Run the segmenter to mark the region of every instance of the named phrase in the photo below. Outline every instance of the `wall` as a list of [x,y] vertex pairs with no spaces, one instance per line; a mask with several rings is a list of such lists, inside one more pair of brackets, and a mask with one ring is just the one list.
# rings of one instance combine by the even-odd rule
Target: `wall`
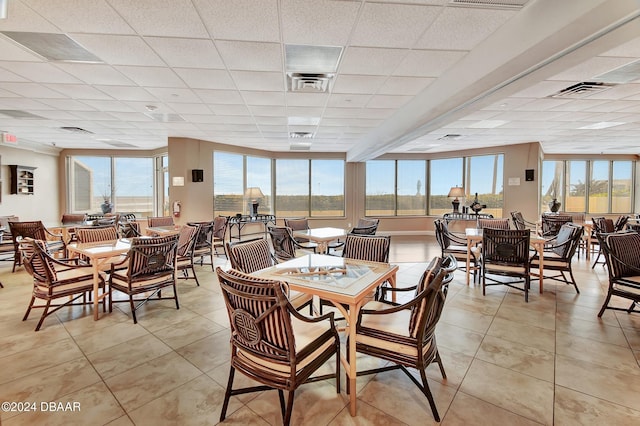
[[[0,146],[1,164],[1,191],[0,216],[15,215],[24,221],[33,220],[40,220],[46,225],[52,225],[58,223],[60,219],[60,214],[58,190],[59,186],[58,161],[57,155],[40,153],[24,149]],[[10,194],[10,182],[11,178],[9,164],[15,164],[36,167],[34,171],[34,195],[28,195]]]

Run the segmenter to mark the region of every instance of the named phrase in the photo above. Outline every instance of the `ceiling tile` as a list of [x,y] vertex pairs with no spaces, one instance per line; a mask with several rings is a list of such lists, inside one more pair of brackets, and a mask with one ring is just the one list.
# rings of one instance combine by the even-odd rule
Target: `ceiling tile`
[[194,69],[196,68],[174,68],[174,70],[190,88],[197,89],[234,89],[235,86],[227,70]]
[[0,61],[4,60],[17,61],[31,61],[40,62],[44,59],[27,49],[19,45],[15,42],[4,35],[0,33]]
[[244,100],[238,91],[226,90],[210,90],[194,89],[195,94],[197,95],[202,102],[213,104],[244,104]]
[[170,38],[152,37],[146,37],[145,40],[162,59],[171,67],[190,68],[203,68],[224,69],[224,64],[218,53],[212,40],[203,39]]
[[243,90],[277,91],[284,91],[284,77],[282,73],[270,72],[246,71],[230,71],[232,77],[235,82],[238,89]]
[[64,98],[65,96],[60,94],[60,93],[47,88],[41,84],[33,83],[9,82],[0,82],[0,88],[4,89],[22,96],[38,99],[51,98]]
[[65,72],[48,63],[20,62],[13,62],[10,69],[13,73],[17,73],[26,78],[34,82],[41,83],[79,83],[79,80]]
[[74,32],[94,33],[117,34],[134,34],[133,30],[119,14],[104,0],[94,0],[85,2],[74,0],[29,0],[29,6],[41,15],[44,16],[63,31],[67,33]]
[[575,82],[588,81],[592,81],[594,77],[607,72],[634,61],[629,58],[607,57],[594,57],[576,66],[559,73],[548,79],[551,80],[566,80]]
[[72,84],[46,84],[45,86],[53,90],[60,92],[61,96],[67,96],[74,99],[78,99],[82,100],[86,99],[99,100],[109,100],[113,98],[103,92],[94,88],[90,85]]
[[379,89],[378,94],[397,95],[416,95],[435,80],[434,78],[408,77],[389,77]]
[[446,70],[450,68],[464,56],[465,52],[452,51],[416,50],[412,50],[401,63],[397,69],[392,74],[396,76],[436,77],[441,76]]
[[247,105],[264,105],[285,106],[284,92],[271,92],[249,91],[242,91],[241,94],[245,101]]
[[278,10],[277,0],[194,0],[195,5],[199,12],[210,34],[216,39],[256,41],[269,41],[280,42]]
[[324,106],[329,98],[329,93],[300,93],[286,92],[286,104],[289,106]]
[[54,25],[45,18],[40,15],[22,1],[7,1],[8,9],[8,13],[7,14],[10,19],[4,19],[0,20],[0,31],[19,31],[32,32],[37,29],[38,32],[51,33],[59,33],[61,30]]
[[[19,75],[9,71],[5,69],[0,68],[0,81],[7,82],[27,82],[27,79]],[[8,62],[1,62],[0,66],[4,66],[10,68],[12,63]]]
[[210,38],[195,8],[190,0],[109,0],[110,4],[117,10],[138,33],[145,36],[150,35],[180,37]]
[[385,80],[385,77],[379,76],[348,75],[343,74],[339,74],[333,86],[333,93],[366,94],[372,94],[377,92]]
[[276,106],[271,105],[267,106],[249,106],[249,109],[254,116],[275,116],[277,117],[286,116],[286,108],[281,106]]
[[157,101],[157,99],[146,90],[144,88],[133,86],[109,86],[97,85],[93,87],[95,87],[111,96],[116,99],[123,101]]
[[275,71],[282,71],[282,48],[280,44],[274,43],[245,42],[241,41],[225,41],[217,40],[216,45],[224,62],[229,70],[235,70]]
[[341,94],[333,93],[330,97],[327,105],[328,107],[351,108],[361,108],[365,106],[371,97],[371,95],[347,94]]
[[281,0],[281,16],[283,41],[286,43],[299,44],[341,46],[346,45],[348,41],[360,7],[360,2],[324,0]]
[[97,110],[111,112],[130,112],[132,111],[131,107],[119,101],[113,100],[83,100],[83,104],[84,103],[88,105]]
[[199,97],[190,89],[166,88],[158,88],[150,87],[146,89],[154,96],[158,99],[166,102],[181,103],[200,103]]
[[60,68],[65,72],[88,84],[105,85],[129,85],[134,83],[114,68],[108,65],[96,64],[68,63],[56,63],[56,67]]
[[245,105],[213,104],[208,104],[209,109],[216,114],[221,115],[250,115],[249,109]]
[[180,88],[185,87],[184,82],[176,75],[174,71],[169,68],[153,67],[125,66],[119,66],[115,68],[121,72],[140,86],[157,87],[169,87]]
[[391,74],[409,51],[398,49],[362,48],[360,47],[349,47],[344,54],[339,67],[340,72],[346,74],[381,75],[387,75]]
[[150,48],[143,38],[135,36],[119,35],[76,34],[75,34],[72,34],[71,37],[96,56],[105,62],[114,65],[164,66],[165,65],[161,58]]

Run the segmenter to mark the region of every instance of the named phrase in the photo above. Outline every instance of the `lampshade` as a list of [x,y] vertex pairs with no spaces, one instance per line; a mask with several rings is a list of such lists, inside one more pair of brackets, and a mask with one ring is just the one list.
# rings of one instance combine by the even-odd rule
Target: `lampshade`
[[264,195],[259,187],[247,187],[245,191],[245,197],[255,200],[256,199],[265,197],[264,196]]
[[454,187],[452,187],[449,192],[448,197],[464,197],[465,195],[465,193],[464,188],[456,186]]

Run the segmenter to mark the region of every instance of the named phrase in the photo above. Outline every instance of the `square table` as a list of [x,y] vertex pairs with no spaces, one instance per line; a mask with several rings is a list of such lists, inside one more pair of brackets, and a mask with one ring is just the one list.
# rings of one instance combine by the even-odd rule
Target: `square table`
[[[483,238],[482,229],[476,228],[466,228],[465,233],[467,244],[466,269],[466,282],[469,286],[470,278],[470,265],[471,249],[474,244],[481,243]],[[530,240],[530,245],[538,252],[539,260],[539,271],[538,275],[539,279],[539,292],[543,294],[543,281],[544,259],[544,248],[546,241],[545,239],[532,233]]]
[[153,237],[153,236],[157,236],[161,237],[179,234],[181,226],[177,225],[172,225],[168,226],[164,226],[148,227],[145,230],[145,235]]
[[70,254],[75,254],[84,256],[90,259],[93,270],[93,278],[94,284],[93,288],[94,294],[93,300],[94,316],[94,320],[98,320],[99,303],[102,298],[106,297],[106,292],[101,295],[99,293],[99,272],[110,263],[106,261],[112,257],[125,254],[129,251],[131,244],[129,239],[120,239],[113,241],[96,242],[90,243],[74,243],[67,245],[67,249]]
[[[260,277],[287,282],[291,290],[313,295],[332,302],[337,307],[347,320],[347,326],[345,330],[349,337],[348,357],[341,356],[341,361],[347,373],[350,386],[350,412],[352,416],[356,416],[356,324],[359,311],[364,304],[369,301],[368,297],[377,286],[388,281],[392,287],[396,287],[396,275],[399,266],[385,263],[370,262],[333,256],[316,254],[309,254],[281,263],[269,268],[258,271],[252,274]],[[348,312],[342,305],[348,305]]]
[[317,243],[319,252],[323,254],[327,253],[328,243],[342,237],[346,237],[347,233],[344,229],[340,228],[326,227],[317,228],[293,231],[293,236],[296,237],[304,238]]

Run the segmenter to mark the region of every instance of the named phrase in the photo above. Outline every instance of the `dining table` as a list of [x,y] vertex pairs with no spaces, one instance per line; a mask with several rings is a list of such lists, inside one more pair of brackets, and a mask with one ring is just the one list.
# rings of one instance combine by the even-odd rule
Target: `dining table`
[[67,245],[67,249],[70,255],[77,255],[89,260],[92,267],[93,275],[93,298],[94,320],[99,320],[99,302],[107,295],[106,291],[101,294],[99,292],[100,272],[109,269],[112,261],[119,256],[124,255],[128,252],[131,246],[131,240],[126,238],[116,240],[108,241],[85,243],[72,243]]
[[[466,282],[468,286],[470,282],[471,248],[482,242],[483,236],[482,228],[466,228],[465,233],[467,244],[466,269]],[[530,245],[537,251],[539,259],[539,266],[537,275],[534,273],[530,274],[539,277],[539,292],[543,294],[543,282],[544,260],[544,247],[547,240],[531,232]]]
[[145,230],[145,235],[153,237],[161,237],[165,236],[176,235],[180,233],[181,226],[177,225],[171,225],[167,226],[163,226],[147,227]]
[[253,273],[254,276],[287,282],[291,290],[306,293],[332,302],[348,322],[343,331],[348,337],[347,357],[341,350],[341,362],[346,371],[349,382],[350,412],[351,416],[356,416],[356,378],[357,374],[356,363],[356,325],[359,312],[363,305],[370,300],[370,296],[376,287],[387,281],[392,287],[396,287],[396,275],[399,266],[386,263],[379,263],[319,254],[307,254]]
[[328,251],[328,243],[347,236],[347,231],[341,228],[327,227],[321,227],[319,228],[314,228],[310,229],[293,231],[293,236],[296,238],[303,238],[318,244],[318,251],[322,254],[326,254]]

